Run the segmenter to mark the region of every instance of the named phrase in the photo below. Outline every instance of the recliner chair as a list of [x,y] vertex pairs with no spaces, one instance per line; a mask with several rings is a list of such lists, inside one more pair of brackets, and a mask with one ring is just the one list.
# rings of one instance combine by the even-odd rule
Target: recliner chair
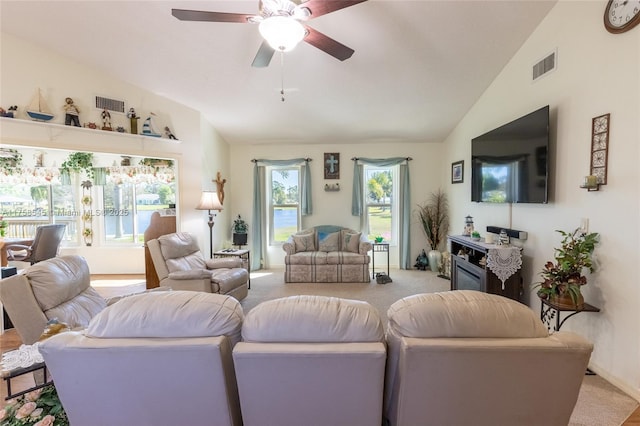
[[188,233],[180,232],[165,235],[148,241],[147,243],[161,286],[166,286],[176,290],[199,291],[213,293],[228,294],[239,300],[244,299],[248,293],[248,282],[249,274],[242,266],[242,260],[238,258],[210,259],[205,261],[195,238]]
[[325,426],[329,425],[380,426],[382,418],[382,404],[386,353],[382,324],[378,312],[367,302],[331,297],[302,295],[263,302],[248,312],[242,327],[242,341],[235,346],[233,354],[244,426],[278,425],[283,426]]
[[413,295],[395,302],[388,310],[387,340],[389,353],[385,391],[385,416],[389,426],[430,425],[471,425],[566,426],[576,403],[593,345],[578,335],[570,332],[557,332],[551,335],[533,310],[518,302],[501,296],[469,290],[460,290],[438,293]]
[[62,224],[51,224],[49,225],[41,225],[36,228],[36,233],[33,242],[30,246],[14,244],[6,246],[7,258],[10,261],[30,262],[32,265],[38,262],[52,258],[57,256],[58,250],[63,237],[66,225]]

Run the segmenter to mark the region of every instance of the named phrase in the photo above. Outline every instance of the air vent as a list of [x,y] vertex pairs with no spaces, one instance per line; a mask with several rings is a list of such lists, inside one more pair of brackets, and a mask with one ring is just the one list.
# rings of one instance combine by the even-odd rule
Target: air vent
[[556,65],[557,61],[556,60],[557,52],[554,51],[550,54],[535,64],[533,67],[532,79],[535,81],[543,76],[556,69]]
[[125,110],[125,102],[120,100],[111,99],[99,96],[95,96],[95,104],[96,108],[102,110],[106,109],[110,111],[124,114]]

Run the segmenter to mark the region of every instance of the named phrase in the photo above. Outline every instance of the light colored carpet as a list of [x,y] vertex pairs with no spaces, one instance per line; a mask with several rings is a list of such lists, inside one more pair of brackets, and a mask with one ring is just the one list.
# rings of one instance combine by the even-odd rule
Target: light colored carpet
[[[265,270],[251,273],[251,289],[248,296],[241,303],[246,313],[262,301],[299,294],[315,294],[367,301],[377,308],[385,325],[387,321],[386,313],[390,305],[401,298],[414,294],[446,291],[450,289],[450,282],[429,271],[391,270],[390,275],[394,282],[383,285],[377,284],[374,279],[369,283],[284,283],[284,270]],[[599,376],[585,376],[578,400],[570,421],[569,426],[619,426],[638,406],[638,402]]]

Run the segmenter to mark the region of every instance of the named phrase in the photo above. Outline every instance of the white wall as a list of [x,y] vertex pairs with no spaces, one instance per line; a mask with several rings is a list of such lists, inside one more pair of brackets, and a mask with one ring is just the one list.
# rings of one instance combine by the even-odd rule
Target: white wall
[[[556,146],[551,151],[551,202],[546,205],[512,205],[489,205],[470,202],[470,169],[465,167],[465,184],[450,186],[452,223],[457,224],[468,214],[474,217],[476,228],[483,230],[487,225],[506,226],[529,232],[529,239],[523,244],[525,259],[525,286],[539,281],[538,273],[545,261],[551,259],[560,239],[555,229],[571,230],[579,227],[581,218],[589,218],[589,231],[601,233],[601,242],[596,250],[598,271],[591,276],[583,292],[587,302],[601,308],[601,314],[582,313],[566,322],[562,329],[575,331],[592,341],[595,345],[591,363],[593,369],[640,400],[640,334],[637,329],[640,321],[638,274],[640,230],[638,225],[640,200],[639,192],[640,90],[640,27],[621,35],[608,34],[603,25],[603,14],[606,2],[560,1],[446,140],[447,162],[463,159],[470,165],[470,139],[545,105],[550,104],[552,143]],[[597,193],[578,188],[590,166],[591,118],[611,112],[608,184]],[[531,81],[531,66],[556,48],[558,52],[558,69],[535,83]],[[539,310],[539,300],[533,295],[530,302],[533,309]],[[448,180],[448,171],[442,169],[441,180]]]
[[[195,210],[202,189],[208,189],[206,183],[216,176],[213,171],[220,170],[225,173],[228,166],[228,148],[199,112],[106,75],[100,71],[81,64],[3,32],[0,45],[2,54],[0,104],[6,107],[17,103],[21,120],[3,119],[0,140],[3,144],[37,146],[49,149],[63,149],[171,158],[176,159],[178,171],[178,229],[198,234],[200,246],[207,250],[209,238],[206,212]],[[80,122],[100,122],[100,111],[92,107],[93,95],[98,95],[125,100],[128,108],[133,106],[143,119],[152,111],[157,114],[157,123],[163,127],[168,124],[181,143],[173,143],[168,140],[63,126],[64,118],[62,107],[65,97],[72,97],[80,109]],[[63,249],[63,253],[77,253],[87,257],[92,273],[144,273],[144,257],[142,247],[120,248],[79,246]],[[56,127],[27,121],[24,110],[39,86],[57,117],[52,120]],[[124,115],[112,114],[112,125],[129,128],[129,121]],[[221,244],[222,236],[216,235],[216,246]],[[221,221],[229,223],[227,218],[219,217]],[[142,120],[137,124],[141,131]]]
[[[412,211],[417,204],[422,204],[430,194],[438,189],[439,174],[442,167],[440,163],[442,146],[438,144],[421,144],[403,143],[377,144],[373,143],[351,144],[327,143],[329,144],[304,146],[298,145],[244,145],[231,147],[231,162],[233,166],[230,190],[234,193],[233,215],[240,214],[247,219],[249,226],[249,238],[251,238],[252,214],[253,166],[251,159],[290,159],[303,157],[312,159],[311,168],[313,214],[302,218],[302,228],[327,224],[344,226],[359,230],[359,218],[351,215],[351,191],[353,179],[353,157],[381,158],[396,157],[413,157],[409,164]],[[336,152],[340,154],[340,180],[324,180],[324,152]],[[426,240],[414,215],[412,215],[411,252],[413,260],[422,249],[428,249]],[[271,267],[284,266],[284,252],[280,246],[269,247],[267,263]],[[390,251],[390,265],[398,267],[398,248],[391,246]],[[324,192],[325,183],[332,184],[339,183],[341,188],[339,192]]]

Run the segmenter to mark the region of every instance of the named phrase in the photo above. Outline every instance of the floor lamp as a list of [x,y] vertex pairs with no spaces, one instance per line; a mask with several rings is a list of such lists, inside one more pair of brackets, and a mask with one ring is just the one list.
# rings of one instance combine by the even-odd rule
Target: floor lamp
[[216,192],[212,191],[203,191],[201,197],[200,201],[196,209],[201,210],[208,210],[208,225],[210,229],[210,258],[214,257],[213,256],[213,231],[214,221],[213,219],[216,215],[214,210],[222,211],[223,209],[222,205],[219,200]]

